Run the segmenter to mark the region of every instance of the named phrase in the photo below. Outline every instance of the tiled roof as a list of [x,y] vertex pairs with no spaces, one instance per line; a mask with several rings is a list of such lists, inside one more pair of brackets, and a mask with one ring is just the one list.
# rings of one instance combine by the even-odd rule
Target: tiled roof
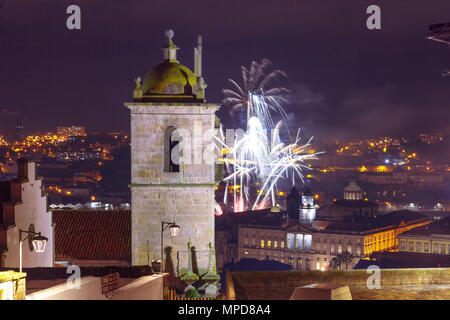
[[376,207],[379,206],[375,203],[370,201],[360,200],[351,200],[341,199],[334,202],[334,206],[341,207]]
[[327,226],[323,231],[346,231],[363,232],[381,228],[389,227],[394,226],[399,226],[403,222],[407,224],[416,223],[414,222],[430,220],[426,216],[420,213],[406,210],[400,210],[384,215],[380,215],[376,218],[360,217],[356,217],[350,218],[346,220],[336,221],[330,222]]
[[54,230],[55,242],[55,259],[109,260],[131,260],[131,210],[113,210],[109,211],[93,210],[55,210],[52,214],[55,226]]
[[371,256],[372,260],[365,260],[361,259],[353,269],[366,269],[370,265],[376,265],[382,269],[391,268],[446,268],[450,267],[450,255],[440,254],[421,253],[411,252],[374,252]]
[[[216,231],[223,231],[230,230],[240,225],[250,225],[264,227],[264,226],[271,227],[275,228],[283,226],[286,222],[286,217],[283,215],[287,212],[271,212],[270,209],[263,209],[261,210],[249,211],[238,213],[226,213],[220,216],[215,216],[216,227]],[[299,220],[290,219],[290,222],[294,223]]]
[[446,217],[448,218],[441,219],[422,227],[415,228],[405,232],[403,235],[422,236],[431,236],[432,234],[441,235],[450,235],[450,217]]

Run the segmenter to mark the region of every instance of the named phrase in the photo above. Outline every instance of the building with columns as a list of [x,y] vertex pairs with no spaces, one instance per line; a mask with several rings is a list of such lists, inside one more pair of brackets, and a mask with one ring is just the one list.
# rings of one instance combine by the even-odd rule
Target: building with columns
[[[368,259],[374,252],[399,252],[399,237],[403,232],[429,224],[432,220],[422,213],[405,210],[397,211],[382,215],[377,215],[377,205],[354,195],[334,202],[331,208],[332,215],[320,216],[315,216],[314,194],[308,191],[304,192],[301,198],[294,187],[290,193],[286,212],[268,209],[237,214],[229,213],[216,217],[217,229],[216,242],[218,267],[220,271],[227,263],[239,261],[246,258],[255,258],[261,260],[273,260],[292,265],[294,270],[324,270],[328,268],[332,259],[348,251],[353,257],[352,261],[341,267],[352,269],[360,259]],[[354,191],[362,196],[363,192],[360,188],[346,188],[346,192]],[[344,197],[349,195],[344,192]]]
[[363,190],[356,184],[357,183],[353,181],[349,183],[349,185],[344,188],[344,200],[362,200],[363,198]]
[[200,36],[194,52],[194,73],[176,59],[178,47],[173,42],[174,31],[169,30],[165,32],[166,44],[163,49],[163,61],[149,72],[143,79],[137,78],[133,102],[124,103],[131,113],[131,200],[132,204],[131,225],[131,252],[133,265],[143,265],[148,263],[148,259],[161,260],[161,244],[162,222],[175,222],[181,229],[179,236],[171,237],[168,231],[163,232],[164,253],[163,257],[167,273],[172,271],[179,276],[185,273],[188,261],[187,243],[191,241],[194,253],[189,253],[198,267],[200,273],[208,268],[208,257],[209,243],[214,243],[214,222],[215,194],[214,148],[215,112],[221,107],[217,104],[207,103],[205,97],[206,84],[203,78],[201,65],[202,45]]
[[368,259],[375,252],[398,252],[398,236],[408,230],[429,224],[430,219],[419,213],[404,210],[373,218],[359,217],[343,220],[331,220],[320,226],[313,226],[294,220],[288,219],[286,213],[272,214],[268,212],[256,214],[250,221],[246,221],[241,217],[242,223],[237,226],[237,255],[234,259],[236,262],[244,258],[255,258],[261,260],[273,260],[292,265],[294,270],[324,270],[328,269],[330,261],[338,255],[348,251],[353,255],[353,261],[342,267],[350,269],[361,259]]

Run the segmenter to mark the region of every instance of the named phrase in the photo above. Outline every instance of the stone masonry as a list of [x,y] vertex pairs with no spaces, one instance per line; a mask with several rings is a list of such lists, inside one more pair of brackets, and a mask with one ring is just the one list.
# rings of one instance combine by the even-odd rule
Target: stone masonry
[[[143,265],[152,260],[159,260],[161,256],[161,221],[174,222],[181,227],[180,236],[171,238],[168,229],[164,234],[164,251],[171,247],[170,256],[175,274],[181,275],[183,268],[187,268],[187,242],[191,241],[197,252],[195,264],[201,270],[206,270],[208,266],[208,255],[201,253],[207,251],[210,242],[214,243],[214,211],[215,203],[214,158],[212,150],[215,116],[218,105],[206,103],[173,103],[135,102],[124,104],[131,110],[131,169],[132,221],[132,265]],[[182,156],[188,155],[189,151],[184,148],[190,144],[190,163],[180,163],[179,172],[164,172],[164,132],[169,126],[189,132],[190,140],[183,138]]]

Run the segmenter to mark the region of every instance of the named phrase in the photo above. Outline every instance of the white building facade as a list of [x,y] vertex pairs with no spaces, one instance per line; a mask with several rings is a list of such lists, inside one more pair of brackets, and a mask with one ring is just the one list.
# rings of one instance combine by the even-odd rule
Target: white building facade
[[[23,242],[22,263],[23,268],[34,267],[52,267],[54,259],[54,251],[53,230],[51,212],[47,210],[47,198],[43,190],[41,178],[36,177],[36,172],[35,163],[21,158],[18,162],[18,177],[12,181],[2,182],[2,205],[0,235],[0,239],[1,261],[2,267],[19,267],[19,230],[39,233],[48,239],[44,252],[39,253],[34,250],[31,240],[33,236]],[[26,238],[28,234],[22,233],[22,239]]]

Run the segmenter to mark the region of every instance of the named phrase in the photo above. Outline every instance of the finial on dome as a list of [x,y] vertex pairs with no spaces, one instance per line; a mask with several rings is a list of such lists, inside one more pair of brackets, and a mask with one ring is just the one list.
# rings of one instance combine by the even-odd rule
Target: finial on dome
[[176,54],[176,50],[180,49],[173,43],[172,39],[174,35],[174,31],[172,29],[168,29],[164,33],[167,39],[167,42],[166,47],[163,48],[163,52],[164,60],[167,60],[177,62]]
[[141,78],[138,76],[139,77],[135,78],[136,88],[140,88],[141,86]]
[[136,87],[135,87],[133,96],[134,96],[135,100],[136,99],[142,98],[142,94],[143,94],[141,86],[141,79],[142,78],[138,77],[136,78],[135,79]]
[[174,35],[174,31],[171,29],[169,29],[165,31],[165,35],[168,39],[172,39]]

